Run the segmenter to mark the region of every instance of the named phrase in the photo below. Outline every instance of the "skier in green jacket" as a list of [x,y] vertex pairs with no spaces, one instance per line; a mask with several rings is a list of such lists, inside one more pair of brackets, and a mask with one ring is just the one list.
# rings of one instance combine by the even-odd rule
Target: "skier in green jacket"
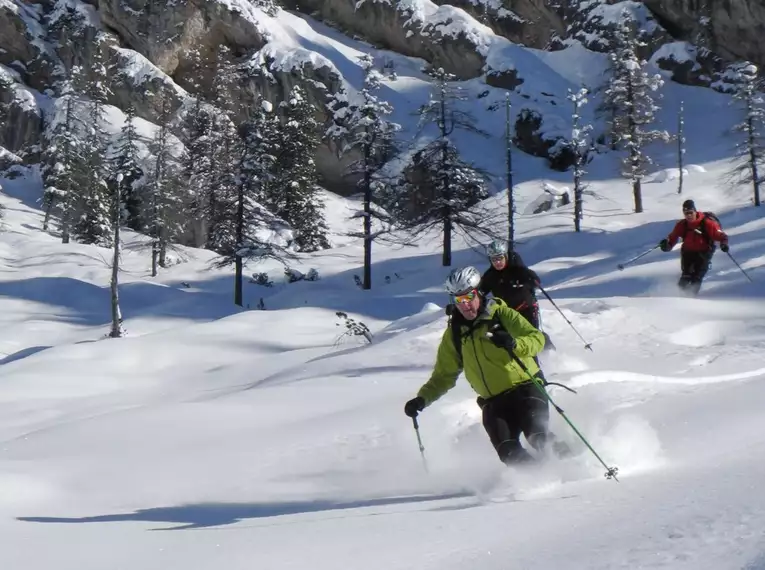
[[[507,464],[528,462],[535,459],[520,443],[521,432],[533,448],[542,452],[548,440],[549,408],[541,383],[536,387],[530,377],[512,357],[513,352],[532,375],[538,375],[539,369],[533,358],[544,348],[544,335],[517,312],[498,299],[485,299],[478,289],[481,273],[474,266],[454,270],[446,281],[446,288],[458,310],[452,316],[450,327],[457,327],[458,337],[448,328],[442,337],[431,377],[420,389],[417,396],[406,403],[404,412],[412,418],[455,386],[458,376],[463,371],[468,382],[479,396],[478,401],[482,408],[484,427],[501,460]],[[455,338],[459,338],[461,348],[455,346]]]

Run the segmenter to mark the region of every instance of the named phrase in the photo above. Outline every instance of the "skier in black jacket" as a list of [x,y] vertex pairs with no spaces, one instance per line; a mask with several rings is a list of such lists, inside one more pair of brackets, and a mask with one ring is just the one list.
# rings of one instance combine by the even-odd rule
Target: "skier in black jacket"
[[496,239],[487,248],[487,254],[492,265],[483,275],[478,288],[484,295],[490,293],[495,297],[502,299],[509,306],[522,314],[535,328],[539,328],[539,307],[534,289],[540,285],[540,280],[537,274],[525,265],[519,253],[509,251],[505,242]]

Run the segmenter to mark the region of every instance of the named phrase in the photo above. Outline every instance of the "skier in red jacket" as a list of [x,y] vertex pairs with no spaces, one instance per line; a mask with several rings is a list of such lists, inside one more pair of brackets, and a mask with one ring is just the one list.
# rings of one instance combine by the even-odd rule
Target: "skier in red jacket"
[[662,251],[670,252],[678,240],[682,240],[681,255],[681,270],[682,274],[678,284],[681,289],[688,291],[695,295],[699,292],[702,282],[711,264],[711,259],[715,250],[715,242],[720,242],[720,249],[724,252],[729,252],[728,239],[717,221],[705,213],[697,211],[693,200],[686,200],[682,205],[684,220],[677,222],[673,230],[659,245]]

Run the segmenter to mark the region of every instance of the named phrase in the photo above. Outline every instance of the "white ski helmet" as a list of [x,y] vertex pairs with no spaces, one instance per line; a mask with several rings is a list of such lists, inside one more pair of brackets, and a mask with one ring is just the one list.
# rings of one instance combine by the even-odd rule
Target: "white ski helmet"
[[494,240],[486,247],[487,256],[491,258],[493,257],[506,256],[508,251],[508,247],[506,242],[502,240]]
[[475,267],[469,266],[467,267],[454,269],[450,274],[445,283],[445,288],[448,293],[452,295],[457,295],[462,294],[477,288],[481,280],[481,274]]

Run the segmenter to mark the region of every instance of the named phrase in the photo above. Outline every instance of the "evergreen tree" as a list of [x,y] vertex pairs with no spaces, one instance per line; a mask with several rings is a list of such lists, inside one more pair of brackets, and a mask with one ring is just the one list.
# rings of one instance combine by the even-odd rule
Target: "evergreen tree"
[[212,168],[213,149],[211,143],[212,139],[211,135],[213,116],[200,97],[195,95],[192,105],[185,116],[182,128],[184,147],[184,153],[182,159],[183,178],[191,196],[189,215],[192,225],[194,245],[198,247],[206,243],[207,236],[208,200],[213,177]]
[[380,184],[378,174],[385,163],[393,146],[393,134],[400,129],[399,125],[386,119],[394,110],[388,102],[380,101],[375,93],[381,86],[381,76],[374,68],[374,60],[370,55],[364,54],[358,59],[365,74],[364,85],[356,101],[349,102],[347,92],[343,90],[336,94],[328,106],[333,114],[333,123],[327,134],[338,143],[341,156],[352,150],[358,150],[362,157],[349,167],[349,174],[362,175],[358,184],[364,194],[363,225],[364,255],[364,273],[362,283],[362,289],[371,289],[371,257],[372,243],[376,236],[372,231],[372,218],[379,217],[372,205],[375,200],[374,191]]
[[94,49],[90,81],[85,85],[85,94],[89,97],[87,125],[88,132],[84,142],[84,197],[78,221],[74,224],[74,234],[81,243],[111,245],[112,237],[112,218],[110,208],[111,200],[109,188],[106,180],[108,173],[105,159],[108,143],[107,135],[104,129],[106,118],[104,108],[109,92],[106,82],[107,71],[101,50],[103,39],[99,38]]
[[158,121],[158,128],[150,145],[150,150],[155,158],[154,165],[149,184],[150,192],[150,205],[147,224],[152,241],[151,256],[152,276],[157,276],[157,266],[165,267],[167,249],[172,240],[178,237],[183,219],[183,201],[181,197],[180,170],[171,153],[169,124],[172,115],[168,97],[163,97],[161,111]]
[[265,186],[271,178],[277,150],[278,120],[274,115],[271,103],[261,100],[250,118],[240,126],[241,143],[236,184],[236,196],[231,208],[227,209],[219,227],[227,230],[221,233],[219,249],[222,255],[219,266],[234,264],[235,272],[234,303],[243,307],[243,263],[249,259],[261,259],[266,257],[281,259],[287,254],[274,237],[278,232],[287,230],[287,224],[266,210],[259,202]]
[[209,134],[209,178],[202,181],[206,186],[206,194],[198,207],[203,213],[207,229],[205,248],[222,254],[234,238],[231,225],[226,223],[227,218],[236,201],[237,191],[237,174],[242,153],[241,141],[235,122],[240,105],[233,100],[234,87],[237,82],[237,72],[229,49],[225,46],[220,46],[216,53],[216,58],[214,63],[213,94],[212,102],[217,111],[211,118]]
[[[142,208],[143,204],[141,187],[144,182],[144,173],[138,161],[138,150],[137,146],[138,136],[135,125],[135,109],[131,102],[125,112],[125,122],[122,127],[120,135],[115,145],[108,180],[109,185],[116,193],[118,185],[120,189],[120,201],[125,210],[125,215],[120,218],[129,228],[141,232],[145,230]],[[117,185],[117,179],[118,175],[122,175],[122,183]]]
[[623,174],[632,181],[635,213],[643,212],[641,181],[651,160],[645,151],[645,147],[652,142],[659,140],[668,142],[669,136],[665,131],[653,130],[649,127],[655,122],[655,114],[658,108],[654,101],[657,97],[654,93],[663,85],[663,81],[659,75],[649,76],[646,69],[647,63],[638,57],[637,50],[643,45],[633,32],[628,14],[623,12],[622,22],[617,29],[615,36],[616,48],[609,54],[612,74],[604,95],[606,106],[614,111],[611,127],[612,135],[617,144],[621,144],[627,149],[627,155],[623,161]]
[[82,121],[77,114],[77,100],[71,89],[66,89],[65,94],[54,102],[51,113],[46,116],[45,138],[47,143],[42,156],[42,167],[41,172],[44,186],[43,203],[45,214],[43,224],[43,230],[47,231],[54,211],[58,210],[63,243],[69,243],[72,224],[76,215],[81,188],[83,184],[84,143],[81,138],[81,134],[85,129]]
[[320,195],[321,189],[318,185],[318,175],[313,157],[320,142],[319,127],[314,115],[314,110],[306,98],[303,89],[299,86],[295,86],[287,99],[278,105],[282,115],[281,140],[274,166],[273,177],[264,196],[264,205],[278,217],[284,220],[292,226],[295,232],[295,245],[302,251],[314,251],[329,247],[327,236],[328,229],[324,217],[324,205]]
[[211,157],[212,170],[206,205],[206,221],[209,229],[206,246],[210,250],[223,254],[235,239],[234,228],[228,221],[236,203],[238,192],[238,171],[243,151],[241,138],[233,121],[226,115],[214,117],[212,126],[211,137],[213,145]]
[[384,205],[402,227],[415,236],[429,231],[438,226],[442,227],[443,243],[442,265],[451,266],[451,242],[453,229],[460,231],[468,239],[477,242],[496,235],[494,230],[499,220],[488,211],[481,211],[478,207],[480,201],[488,197],[485,174],[461,158],[450,137],[458,130],[481,134],[472,115],[457,108],[459,103],[468,100],[461,91],[450,83],[453,77],[440,68],[429,73],[434,80],[434,92],[429,102],[419,109],[421,130],[433,125],[437,128],[436,139],[414,154],[411,163],[398,183],[387,188]]
[[743,120],[733,127],[733,133],[743,135],[744,140],[736,145],[736,151],[732,160],[735,165],[729,176],[738,184],[752,184],[753,192],[753,202],[755,206],[760,206],[760,187],[765,181],[765,113],[761,91],[763,87],[763,82],[758,76],[758,70],[756,66],[748,62],[743,63],[732,66],[727,75],[732,77],[736,89],[733,94],[734,102],[742,108]]
[[583,217],[583,194],[586,187],[582,181],[585,171],[583,167],[587,153],[588,139],[591,129],[591,125],[583,125],[580,113],[581,107],[587,103],[588,89],[582,88],[577,92],[568,89],[568,98],[573,104],[571,145],[575,159],[573,172],[574,178],[574,223],[576,232],[581,231],[581,221]]

